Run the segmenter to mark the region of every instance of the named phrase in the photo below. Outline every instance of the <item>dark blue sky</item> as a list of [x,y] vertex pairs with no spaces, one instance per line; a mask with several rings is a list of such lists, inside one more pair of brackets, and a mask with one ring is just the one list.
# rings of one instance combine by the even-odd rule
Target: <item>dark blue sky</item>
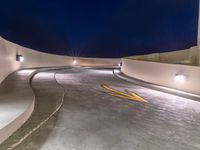
[[197,41],[198,6],[198,0],[109,0],[47,0],[7,0],[1,1],[0,10],[0,36],[1,36],[11,41],[27,47],[47,52],[59,54],[84,56],[97,57],[119,57],[132,55],[183,49],[196,45]]

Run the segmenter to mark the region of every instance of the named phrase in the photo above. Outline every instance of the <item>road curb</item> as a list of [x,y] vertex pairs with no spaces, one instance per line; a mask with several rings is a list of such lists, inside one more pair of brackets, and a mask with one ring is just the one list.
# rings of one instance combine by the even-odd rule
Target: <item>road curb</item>
[[163,92],[174,95],[189,99],[200,102],[200,95],[197,95],[185,92],[178,90],[173,89],[158,85],[147,82],[131,77],[128,76],[123,73],[122,73],[120,69],[114,69],[113,72],[114,76],[123,80],[126,80],[127,81],[143,87],[149,88],[153,90],[157,90],[158,91]]

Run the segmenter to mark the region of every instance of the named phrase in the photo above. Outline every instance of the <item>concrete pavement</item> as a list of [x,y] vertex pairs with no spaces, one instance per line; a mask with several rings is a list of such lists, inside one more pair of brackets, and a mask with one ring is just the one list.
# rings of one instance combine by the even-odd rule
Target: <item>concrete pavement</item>
[[[56,73],[56,80],[65,88],[65,97],[63,105],[58,113],[53,116],[50,120],[30,136],[14,150],[121,150],[123,149],[130,150],[200,150],[200,143],[199,145],[200,138],[199,134],[200,126],[200,103],[192,100],[145,88],[123,80],[113,76],[112,69],[85,69],[75,68],[60,71]],[[51,72],[46,72],[47,75],[39,74],[33,83],[35,86],[34,90],[41,102],[42,101],[46,101],[46,106],[42,107],[45,112],[47,105],[51,104],[54,100],[50,101],[51,97],[58,98],[61,96],[56,92],[57,86],[48,82],[55,82],[48,79],[44,76],[51,76]],[[108,84],[116,89],[123,90],[127,89],[135,92],[147,100],[150,103],[143,103],[125,100],[106,94],[102,90],[101,84]],[[41,116],[46,113],[41,112],[40,112]],[[53,94],[49,94],[50,90]]]

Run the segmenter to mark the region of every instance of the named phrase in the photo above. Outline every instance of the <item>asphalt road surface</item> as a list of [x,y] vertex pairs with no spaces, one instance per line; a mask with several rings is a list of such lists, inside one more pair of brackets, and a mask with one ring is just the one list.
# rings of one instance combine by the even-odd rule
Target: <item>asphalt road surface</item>
[[[59,112],[57,113],[40,128],[14,149],[17,150],[200,150],[200,103],[192,100],[168,94],[142,87],[118,78],[114,76],[111,69],[95,69],[73,68],[71,69],[64,69],[56,72],[56,80],[64,87],[65,93],[64,102]],[[106,84],[120,91],[129,90],[135,92],[149,102],[145,103],[122,99],[110,95],[104,92],[100,84]],[[42,88],[41,90],[39,85],[35,91],[38,97],[41,99],[40,95],[41,91],[49,90]],[[41,79],[38,84],[46,83],[48,76],[45,77],[41,75]],[[48,100],[48,96],[44,97],[44,93],[42,98]],[[36,78],[40,78],[40,74],[38,74]],[[49,87],[52,91],[53,86]]]

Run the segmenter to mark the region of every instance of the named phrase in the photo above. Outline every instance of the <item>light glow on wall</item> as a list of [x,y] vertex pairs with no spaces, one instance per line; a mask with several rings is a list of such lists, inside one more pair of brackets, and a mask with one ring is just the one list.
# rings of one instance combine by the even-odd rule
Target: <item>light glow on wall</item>
[[175,76],[175,80],[178,82],[182,83],[185,82],[186,78],[183,74],[176,74]]
[[77,60],[75,58],[73,61],[74,66],[75,65],[77,64]]
[[118,69],[114,69],[114,73],[115,73],[119,74],[120,72],[120,70]]
[[34,72],[36,70],[34,69],[23,69],[25,70],[21,70],[16,73],[20,74],[30,74]]

